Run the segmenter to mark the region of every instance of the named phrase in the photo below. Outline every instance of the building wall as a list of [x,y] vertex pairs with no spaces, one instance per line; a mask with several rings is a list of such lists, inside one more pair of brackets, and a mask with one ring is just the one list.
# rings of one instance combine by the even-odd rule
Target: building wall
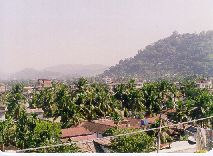
[[4,121],[5,119],[5,112],[0,112],[0,121]]
[[6,91],[6,86],[5,85],[1,85],[0,88],[0,93],[2,93]]

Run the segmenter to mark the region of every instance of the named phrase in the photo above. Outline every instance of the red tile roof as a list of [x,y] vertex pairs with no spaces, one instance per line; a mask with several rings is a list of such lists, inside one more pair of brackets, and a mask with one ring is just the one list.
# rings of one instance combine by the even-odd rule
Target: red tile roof
[[[79,138],[75,138],[78,140],[82,138],[92,137],[87,135],[92,135],[92,134],[97,132],[102,133],[106,131],[108,129],[117,126],[114,122],[113,120],[105,119],[98,119],[100,120],[89,121],[85,121],[80,124],[76,127],[66,129],[62,129],[62,133],[61,138],[72,138],[77,137]],[[129,118],[125,118],[125,120],[119,124],[118,123],[118,127],[123,128],[140,128],[142,119]],[[158,118],[159,120],[160,115],[159,114],[153,117],[149,117],[145,118],[150,124],[156,123],[155,122]],[[164,114],[163,113],[161,117],[165,120],[167,116]]]
[[116,125],[113,120],[107,119],[101,119],[97,120],[93,120],[92,122],[99,124],[103,124],[109,126],[116,126]]
[[109,122],[103,123],[105,122],[98,123],[100,122],[92,122],[86,121],[82,123],[78,126],[81,127],[85,127],[83,128],[87,129],[92,132],[97,132],[102,133],[106,131],[106,130],[115,126],[116,125]]
[[[124,128],[129,127],[130,128],[140,128],[140,125],[141,119],[131,118],[125,118],[125,122],[126,120],[127,124],[122,124],[118,125],[119,127]],[[128,126],[127,125],[128,123]]]
[[61,138],[67,138],[79,136],[84,136],[94,134],[85,128],[83,127],[74,127],[72,128],[62,129],[61,131],[62,133]]
[[62,138],[61,140],[63,143],[68,142],[71,140],[74,141],[81,141],[88,140],[93,141],[91,140],[96,140],[97,138],[96,134],[87,134],[89,135],[77,136],[65,138]]
[[90,140],[94,140],[98,138],[97,137],[96,134],[91,134],[93,135],[89,135],[81,136],[71,137],[71,140],[76,141]]
[[[125,118],[126,121],[127,119],[129,126],[129,128],[140,128],[141,124],[141,120],[147,119],[145,120],[147,120],[149,124],[154,124],[157,119],[159,119],[160,115],[159,113],[158,115],[157,115],[153,117],[147,117],[143,119],[128,118]],[[166,120],[167,118],[168,117],[164,114],[161,115],[162,119]],[[126,124],[123,124],[119,125],[119,127],[123,128],[127,127]]]
[[[83,127],[88,130],[95,133],[96,132],[102,133],[106,131],[108,129],[117,126],[121,128],[140,128],[141,126],[141,120],[143,120],[144,119],[127,118],[125,118],[125,120],[120,122],[120,124],[116,125],[113,120],[106,119],[102,119],[91,121],[92,122],[86,121],[77,126],[79,127]],[[159,120],[160,115],[159,114],[153,117],[149,117],[145,118],[150,124],[156,123],[155,122],[158,118]],[[166,117],[168,117],[164,114],[163,113],[161,117],[166,120]]]

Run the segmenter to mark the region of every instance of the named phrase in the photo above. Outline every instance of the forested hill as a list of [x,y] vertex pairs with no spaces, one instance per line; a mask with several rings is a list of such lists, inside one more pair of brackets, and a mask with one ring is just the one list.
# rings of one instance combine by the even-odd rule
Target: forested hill
[[137,55],[132,58],[127,59],[119,61],[119,64],[112,67],[108,70],[104,72],[103,76],[120,77],[130,76],[131,77],[141,77],[147,79],[153,80],[154,79],[165,78],[182,77],[194,75],[204,75],[213,76],[213,31],[209,31],[207,32],[202,32],[198,34],[178,34],[178,32],[174,32],[171,36],[160,40],[150,45],[146,46],[144,50],[139,50]]

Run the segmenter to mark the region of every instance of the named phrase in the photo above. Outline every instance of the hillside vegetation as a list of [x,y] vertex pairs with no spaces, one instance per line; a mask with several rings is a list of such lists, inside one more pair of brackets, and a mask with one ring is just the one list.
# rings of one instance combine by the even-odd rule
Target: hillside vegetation
[[174,32],[171,36],[160,40],[150,45],[146,46],[144,50],[139,50],[137,55],[132,58],[127,59],[119,61],[119,64],[112,67],[108,70],[104,72],[103,76],[120,77],[138,77],[153,80],[153,79],[166,78],[183,77],[187,76],[196,75],[213,76],[213,31],[209,31],[207,32],[202,32],[198,34],[178,34],[178,32]]

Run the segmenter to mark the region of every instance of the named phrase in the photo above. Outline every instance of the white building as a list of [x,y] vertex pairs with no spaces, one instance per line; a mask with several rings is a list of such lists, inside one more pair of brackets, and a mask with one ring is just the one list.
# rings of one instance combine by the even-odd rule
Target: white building
[[210,79],[201,79],[203,80],[199,80],[196,84],[198,88],[202,89],[206,88],[207,89],[212,89],[213,84],[212,86],[212,80]]
[[137,82],[135,85],[136,88],[138,89],[142,88],[144,83],[142,82]]
[[3,106],[0,106],[0,121],[4,121],[5,119],[5,115],[7,111],[7,108]]
[[6,92],[6,85],[1,83],[0,84],[0,93],[2,93]]
[[109,84],[113,83],[112,78],[106,77],[105,79],[104,77],[104,82],[105,84]]
[[44,111],[40,108],[32,109],[28,108],[27,107],[26,112],[28,115],[35,114],[37,115],[37,118],[42,119],[43,119],[43,117]]
[[32,94],[34,89],[34,87],[30,86],[25,86],[23,89],[25,94]]

